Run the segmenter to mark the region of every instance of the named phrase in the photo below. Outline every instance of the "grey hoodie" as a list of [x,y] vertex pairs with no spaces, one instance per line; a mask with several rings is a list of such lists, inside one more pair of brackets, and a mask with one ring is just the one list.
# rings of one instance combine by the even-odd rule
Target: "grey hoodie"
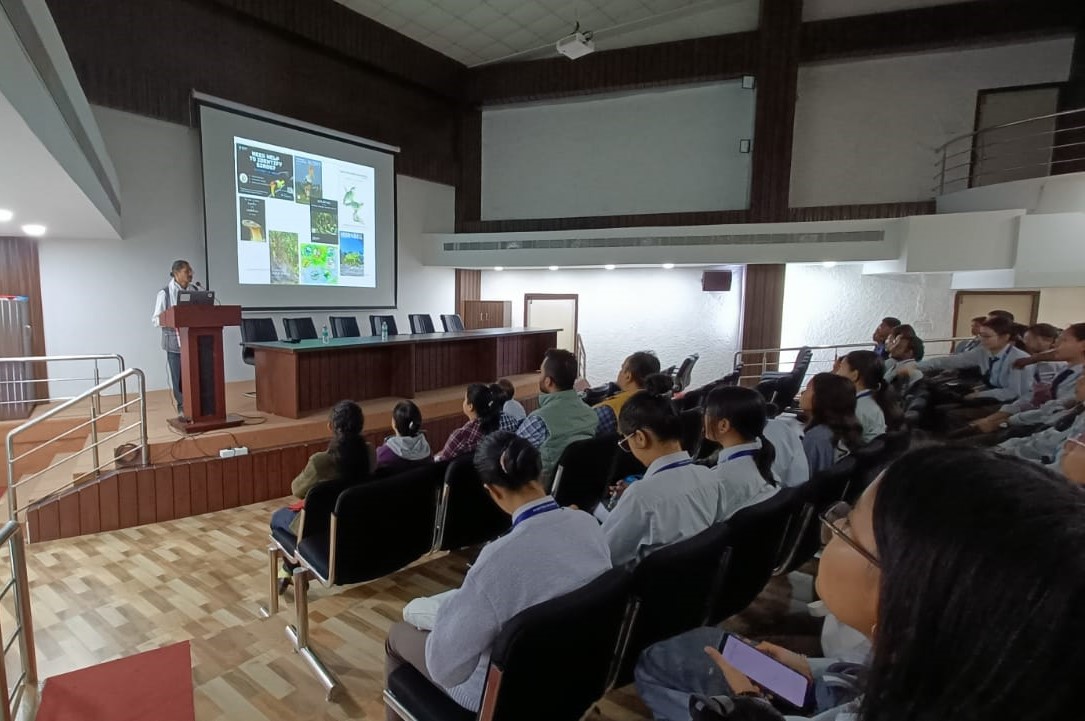
[[385,467],[401,465],[429,460],[432,456],[431,448],[424,434],[420,433],[416,436],[389,436],[377,450],[377,457],[378,467]]

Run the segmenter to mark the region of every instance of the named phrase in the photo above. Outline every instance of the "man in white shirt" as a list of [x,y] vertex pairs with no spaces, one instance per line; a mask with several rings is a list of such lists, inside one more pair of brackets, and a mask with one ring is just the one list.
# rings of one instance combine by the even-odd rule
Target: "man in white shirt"
[[176,329],[162,327],[160,317],[163,312],[177,304],[178,292],[195,289],[191,286],[193,275],[192,267],[186,260],[175,260],[171,267],[170,280],[167,286],[158,291],[152,321],[153,326],[161,329],[161,345],[166,354],[170,386],[173,392],[176,407],[179,416],[184,416],[181,382],[181,368],[180,339]]

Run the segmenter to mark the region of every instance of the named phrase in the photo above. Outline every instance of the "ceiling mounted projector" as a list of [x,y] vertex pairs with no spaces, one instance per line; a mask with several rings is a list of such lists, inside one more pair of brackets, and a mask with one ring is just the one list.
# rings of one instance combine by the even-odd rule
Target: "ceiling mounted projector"
[[558,52],[572,60],[575,60],[592,53],[595,49],[592,32],[581,33],[578,22],[574,33],[558,40],[556,44],[556,48]]

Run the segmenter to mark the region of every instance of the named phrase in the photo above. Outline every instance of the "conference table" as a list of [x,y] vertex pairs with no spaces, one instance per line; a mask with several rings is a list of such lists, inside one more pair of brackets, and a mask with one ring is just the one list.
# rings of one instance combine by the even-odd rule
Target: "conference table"
[[538,371],[546,349],[556,347],[558,329],[511,329],[503,328],[441,333],[393,335],[384,340],[378,337],[334,338],[325,343],[318,339],[289,343],[282,341],[244,343],[245,347],[254,350],[257,407],[260,411],[291,418],[300,418],[312,411],[332,406],[341,399],[364,400],[386,397],[412,398],[419,392],[478,382],[492,383],[500,377]]

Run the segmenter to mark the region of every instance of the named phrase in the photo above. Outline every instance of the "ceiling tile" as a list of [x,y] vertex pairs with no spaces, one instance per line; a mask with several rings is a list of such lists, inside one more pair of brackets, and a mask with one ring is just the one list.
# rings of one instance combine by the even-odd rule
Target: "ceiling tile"
[[497,10],[484,3],[476,5],[467,12],[457,13],[457,17],[473,27],[480,28],[504,17],[504,13]]

